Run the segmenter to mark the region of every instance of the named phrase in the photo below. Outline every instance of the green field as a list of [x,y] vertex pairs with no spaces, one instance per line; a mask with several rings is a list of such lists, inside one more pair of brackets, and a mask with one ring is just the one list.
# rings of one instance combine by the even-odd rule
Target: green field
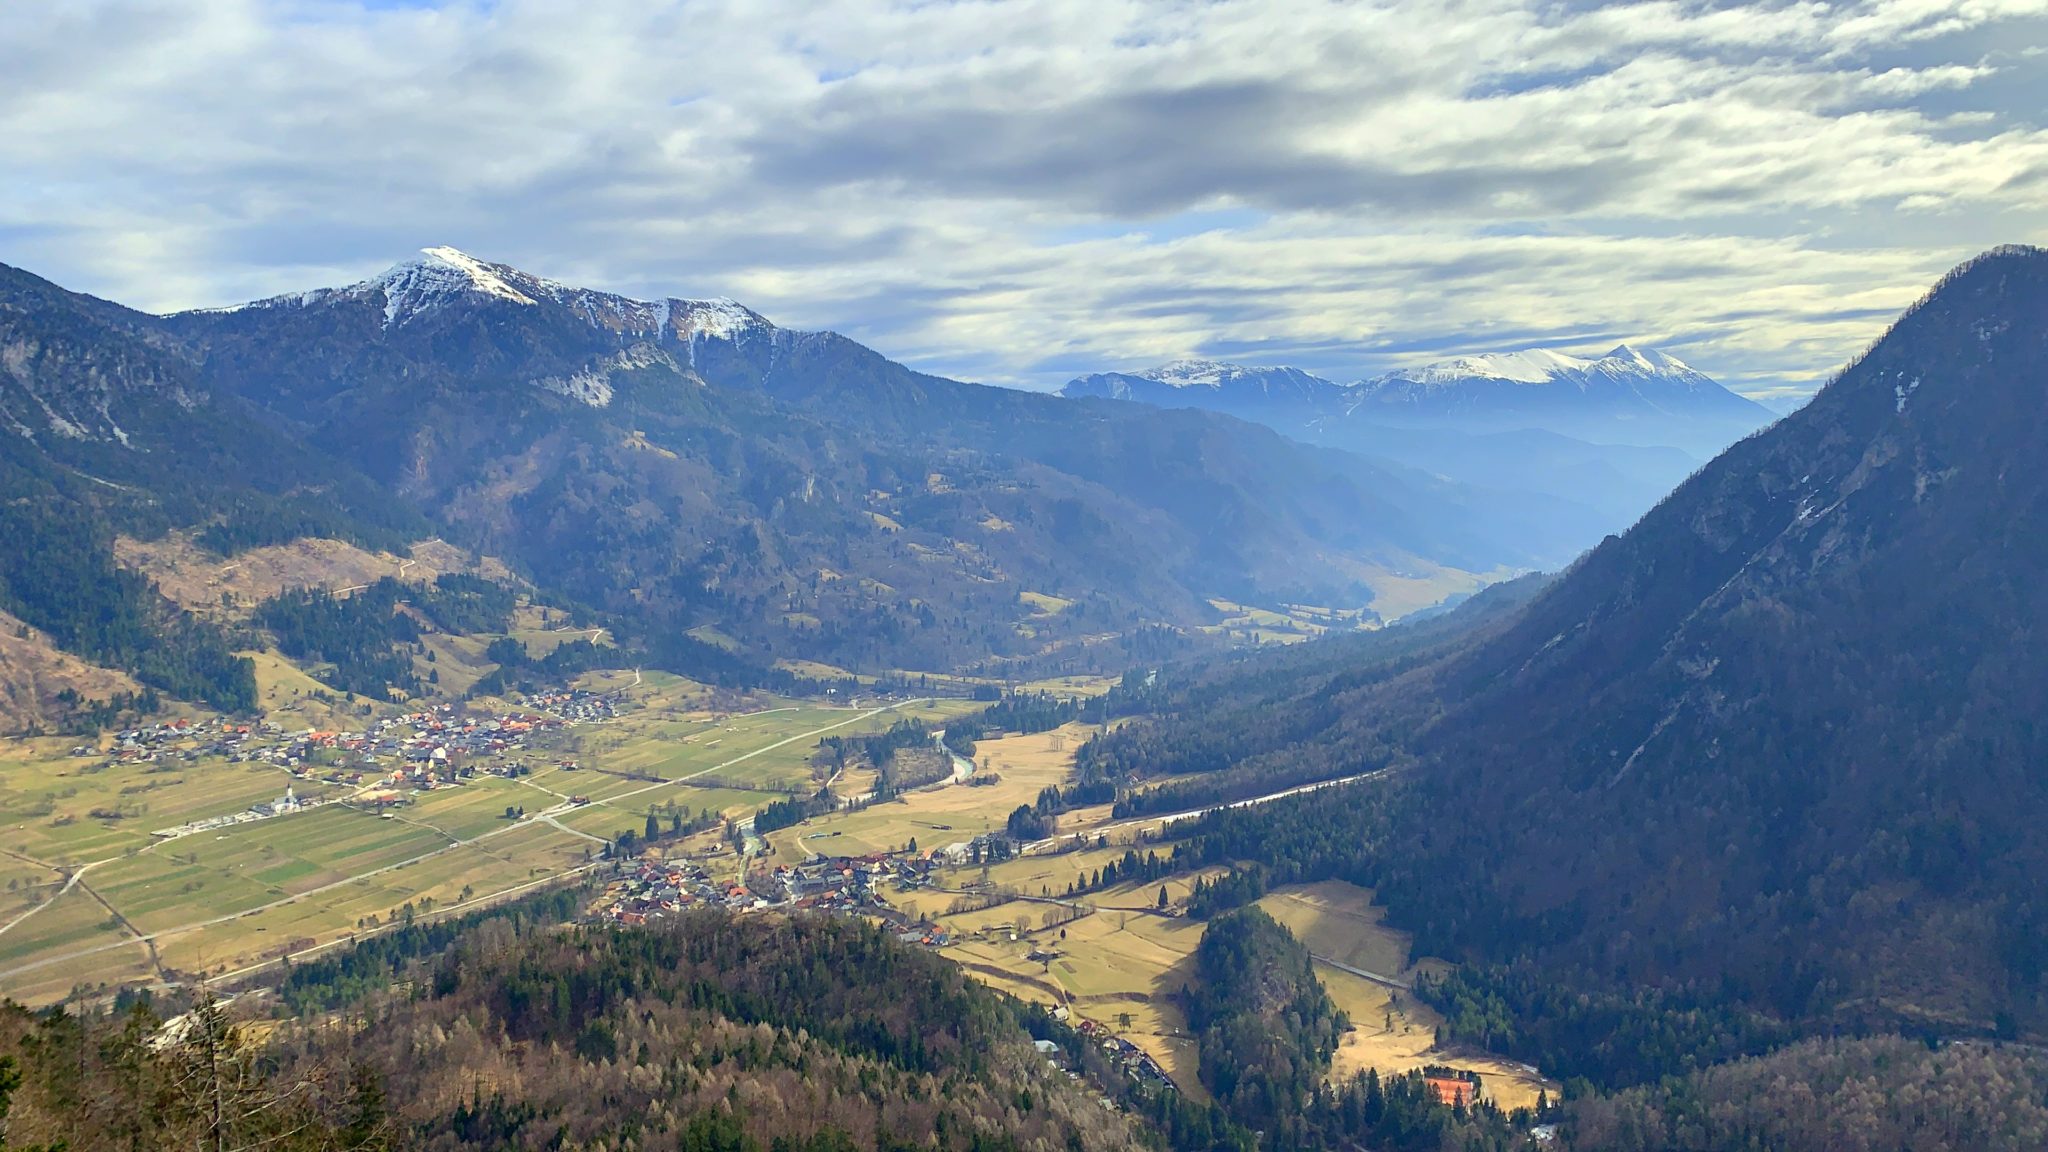
[[[892,708],[823,706],[714,689],[665,675],[611,672],[593,686],[624,692],[632,705],[616,719],[575,726],[526,758],[538,770],[515,780],[480,774],[454,786],[414,792],[387,816],[336,802],[300,813],[159,840],[152,831],[238,812],[281,795],[289,782],[302,798],[348,791],[297,779],[274,767],[204,758],[185,762],[173,748],[155,764],[106,764],[101,756],[71,757],[72,740],[14,740],[0,747],[0,886],[0,960],[0,993],[36,1002],[60,999],[77,987],[199,972],[231,972],[272,960],[281,952],[336,941],[404,912],[492,898],[585,866],[599,840],[642,830],[650,806],[744,816],[778,797],[776,792],[709,786],[714,782],[815,788],[810,762],[822,735],[878,732],[906,716],[938,723],[979,706],[953,699]],[[80,883],[58,895],[69,872],[82,868]],[[507,820],[506,808],[524,808],[525,819]],[[569,809],[571,795],[592,801]]]
[[505,826],[504,810],[508,807],[523,807],[530,811],[537,811],[556,802],[553,796],[524,783],[491,776],[478,776],[456,787],[442,788],[416,795],[413,804],[398,814],[403,820],[435,829],[452,840],[470,840]]
[[[247,809],[252,804],[278,797],[292,782],[283,770],[253,763],[231,764],[216,760],[102,767],[97,759],[69,757],[70,740],[10,740],[0,746],[0,847],[20,860],[69,866],[101,859],[149,844],[153,830]],[[94,818],[94,809],[125,811],[121,819]],[[297,782],[302,797],[320,794],[320,786]]]
[[89,873],[90,885],[145,932],[163,931],[204,918],[196,913],[212,909],[216,914],[251,908],[338,882],[440,849],[452,841],[434,829],[344,808],[328,808],[306,814],[183,838],[150,851],[99,866]]

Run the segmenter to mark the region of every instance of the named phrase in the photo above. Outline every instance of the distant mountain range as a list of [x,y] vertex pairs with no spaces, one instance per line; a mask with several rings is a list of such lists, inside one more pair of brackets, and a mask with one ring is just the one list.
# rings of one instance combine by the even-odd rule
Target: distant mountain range
[[[1214,414],[1093,405],[917,374],[836,333],[787,331],[731,300],[640,300],[565,285],[438,247],[364,282],[160,318],[66,291],[24,272],[0,267],[0,479],[47,534],[68,523],[98,565],[113,535],[197,528],[225,550],[320,534],[392,547],[433,533],[506,560],[555,599],[606,614],[653,658],[687,669],[794,658],[859,669],[1053,668],[1119,661],[1100,645],[1132,642],[1152,623],[1190,631],[1216,619],[1207,598],[1409,608],[1476,587],[1495,572],[1563,563],[1598,532],[1600,519],[1584,507],[1530,490],[1487,490],[1428,471],[1310,446]],[[78,581],[28,574],[18,553],[0,576],[0,607],[42,628],[53,590]],[[723,639],[706,646],[688,635],[707,626]],[[1026,591],[1072,604],[1052,613]]]
[[1207,360],[1181,360],[1136,373],[1100,373],[1076,378],[1060,391],[1069,398],[1109,398],[1172,408],[1205,408],[1265,424],[1296,438],[1379,456],[1485,488],[1534,491],[1590,509],[1604,532],[1625,528],[1714,453],[1776,418],[1773,412],[1728,390],[1667,353],[1624,345],[1595,360],[1541,350],[1462,357],[1344,385],[1295,368],[1254,367]]
[[1543,429],[1597,442],[1712,450],[1773,420],[1770,410],[1728,390],[1672,355],[1625,344],[1594,360],[1541,349],[1463,357],[1395,371],[1347,386],[1289,367],[1262,368],[1207,360],[1180,360],[1138,373],[1101,373],[1073,379],[1061,392],[1068,397],[1106,397],[1170,407],[1201,407],[1269,422],[1354,420],[1404,425],[1446,426],[1469,432]]
[[1183,359],[1134,373],[1098,373],[1073,379],[1059,393],[1070,398],[1108,398],[1171,408],[1199,408],[1224,412],[1265,423],[1306,421],[1344,410],[1351,389],[1302,370],[1289,367],[1257,367],[1204,359]]
[[1348,412],[1354,418],[1406,421],[1446,421],[1465,427],[1538,427],[1598,442],[1714,449],[1769,422],[1775,417],[1768,409],[1730,391],[1671,355],[1624,344],[1596,359],[1583,359],[1546,350],[1464,357],[1415,368],[1397,370],[1353,387]]

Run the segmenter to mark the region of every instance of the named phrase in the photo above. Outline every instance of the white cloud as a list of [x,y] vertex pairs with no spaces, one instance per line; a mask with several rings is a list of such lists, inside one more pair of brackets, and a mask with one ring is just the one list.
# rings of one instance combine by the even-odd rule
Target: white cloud
[[1050,387],[1072,372],[1210,350],[1355,376],[1397,358],[1535,342],[1667,340],[1704,368],[1753,387],[1814,378],[1857,349],[1948,264],[1994,242],[2048,239],[2048,59],[2009,49],[2048,29],[2048,5],[1990,0],[1562,6],[1536,0],[1158,3],[1064,0],[981,3],[551,0],[366,8],[340,0],[14,0],[0,19],[0,258],[86,290],[156,308],[211,304],[363,275],[425,244],[450,243],[555,276],[645,292],[732,293],[787,323],[836,327],[932,371]]

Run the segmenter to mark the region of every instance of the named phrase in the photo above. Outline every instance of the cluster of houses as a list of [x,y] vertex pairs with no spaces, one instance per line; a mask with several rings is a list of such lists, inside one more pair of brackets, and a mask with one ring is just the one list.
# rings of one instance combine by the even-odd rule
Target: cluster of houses
[[709,907],[741,911],[773,909],[859,916],[877,921],[900,939],[938,948],[952,942],[948,934],[932,925],[913,921],[880,899],[877,888],[891,882],[901,891],[929,885],[931,865],[925,858],[876,854],[863,857],[816,857],[802,865],[749,872],[743,881],[714,878],[698,860],[627,860],[591,911],[600,919],[635,926],[692,908]]
[[[931,886],[935,854],[876,853],[859,857],[813,857],[803,864],[750,871],[743,881],[716,877],[697,859],[626,860],[589,912],[595,919],[630,926],[644,925],[693,908],[718,908],[741,912],[771,909],[857,916],[877,922],[902,942],[936,948],[952,945],[953,937],[939,925],[912,919],[888,904],[879,893],[887,885],[902,893]],[[1170,1075],[1151,1055],[1097,1021],[1079,1018],[1064,1006],[1054,1009],[1055,1017],[1071,1025],[1134,1080],[1177,1088]],[[1039,1047],[1057,1062],[1056,1047],[1044,1041]]]
[[[501,715],[473,714],[448,703],[374,721],[365,731],[286,730],[270,721],[252,722],[228,718],[170,719],[114,733],[111,748],[83,744],[70,750],[73,757],[104,757],[106,766],[220,758],[230,762],[274,765],[301,780],[320,779],[337,786],[383,788],[356,797],[382,806],[405,802],[405,789],[434,789],[480,773],[517,777],[531,770],[522,757],[532,735],[616,716],[617,697],[580,690],[559,690],[518,699],[519,709]],[[156,831],[156,836],[169,838],[299,812],[322,803],[321,796],[300,796],[288,786],[285,795],[242,811]]]
[[402,765],[429,770],[441,768],[451,771],[459,761],[488,761],[526,750],[533,733],[564,727],[567,721],[544,712],[515,712],[496,716],[472,713],[444,704],[378,721],[370,733],[370,744],[361,750],[371,755],[395,759]]
[[566,688],[556,691],[537,693],[514,697],[523,707],[557,719],[568,725],[607,720],[617,716],[621,696],[617,693],[602,693],[573,688]]
[[707,907],[749,909],[766,903],[746,886],[717,881],[699,863],[687,860],[662,861],[645,859],[624,862],[619,875],[607,884],[603,894],[592,905],[591,914],[597,918],[626,925],[640,925],[690,908]]
[[371,757],[396,759],[398,765],[391,782],[436,780],[447,781],[479,771],[502,776],[518,775],[528,767],[514,756],[527,751],[533,735],[616,717],[618,697],[576,689],[567,689],[518,698],[521,709],[499,715],[472,713],[447,703],[385,719],[373,726],[363,751]]
[[[1055,1018],[1074,1027],[1088,1042],[1096,1044],[1114,1065],[1133,1080],[1178,1091],[1178,1086],[1159,1063],[1135,1044],[1111,1032],[1096,1021],[1074,1017],[1068,1008],[1061,1006],[1052,1010]],[[1079,1072],[1067,1066],[1059,1045],[1055,1041],[1041,1039],[1034,1042],[1036,1048],[1056,1067],[1066,1071],[1069,1077],[1078,1080]],[[1106,1107],[1115,1107],[1106,1097],[1103,1102]]]
[[568,688],[519,698],[520,710],[500,715],[472,714],[450,703],[377,720],[362,732],[305,730],[289,733],[277,724],[224,718],[167,720],[115,733],[110,751],[89,744],[72,748],[72,757],[106,757],[109,765],[221,757],[233,763],[256,762],[297,770],[319,758],[336,764],[352,759],[359,765],[379,765],[387,762],[426,767],[468,759],[478,761],[481,768],[507,773],[492,762],[525,748],[531,734],[616,717],[618,696]]
[[83,745],[72,748],[69,755],[80,758],[105,756],[107,765],[122,764],[155,763],[171,759],[194,760],[206,755],[235,756],[254,740],[278,737],[284,730],[270,723],[257,724],[219,718],[198,720],[186,719],[168,720],[118,732],[114,735],[112,749],[104,752],[94,745]]
[[471,713],[448,703],[375,721],[365,732],[301,731],[249,752],[238,746],[226,749],[229,760],[256,760],[295,770],[303,767],[324,751],[338,754],[320,759],[388,769],[380,773],[388,783],[429,786],[482,772],[505,776],[519,775],[528,767],[515,756],[528,750],[533,734],[575,726],[616,714],[611,698],[580,691],[554,693],[522,701],[522,710],[498,715]]
[[1104,1052],[1129,1075],[1138,1080],[1172,1088],[1177,1087],[1163,1067],[1151,1056],[1129,1040],[1112,1033],[1108,1027],[1094,1020],[1070,1018],[1066,1006],[1054,1009],[1055,1018],[1068,1022],[1085,1038],[1099,1045]]

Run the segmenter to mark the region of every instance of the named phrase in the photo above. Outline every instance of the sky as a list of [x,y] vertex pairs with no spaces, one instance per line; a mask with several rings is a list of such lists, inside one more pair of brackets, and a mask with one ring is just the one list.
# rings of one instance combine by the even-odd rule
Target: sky
[[2048,0],[1864,0],[1852,3],[1584,3],[1562,0],[1311,2],[665,0],[4,0],[0,29],[0,259],[74,288],[160,312],[355,281],[443,243],[551,278],[645,296],[733,296],[787,327],[836,329],[927,372],[1034,389],[1192,355],[1307,368],[1343,382],[1451,355],[1535,347],[1595,353],[1624,341],[1664,348],[1745,393],[1782,399],[1821,384],[1952,265],[1997,243],[2048,243]]

